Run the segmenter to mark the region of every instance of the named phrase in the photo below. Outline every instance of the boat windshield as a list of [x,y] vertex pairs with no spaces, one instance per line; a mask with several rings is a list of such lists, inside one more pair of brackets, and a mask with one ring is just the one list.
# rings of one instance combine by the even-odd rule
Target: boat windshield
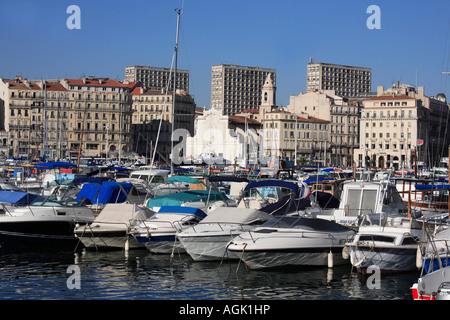
[[49,195],[51,196],[40,196],[35,199],[30,205],[35,206],[42,206],[59,207],[64,206],[68,207],[83,206],[83,203],[77,200],[72,198],[66,197],[60,199],[60,198],[54,195]]
[[348,194],[348,201],[347,203],[349,211],[349,216],[357,216],[362,213],[371,213],[375,212],[376,200],[377,194],[377,190],[363,189],[349,189]]

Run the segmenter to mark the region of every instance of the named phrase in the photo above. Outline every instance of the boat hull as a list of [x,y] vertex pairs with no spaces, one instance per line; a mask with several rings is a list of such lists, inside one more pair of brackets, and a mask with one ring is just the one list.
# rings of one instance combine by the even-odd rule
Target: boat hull
[[[316,247],[314,248],[307,248],[268,250],[259,251],[257,250],[244,250],[240,254],[242,259],[250,269],[257,269],[284,268],[306,266],[329,266],[330,260],[330,251],[332,255],[331,259],[333,266],[349,264],[349,261],[342,258],[342,247],[335,247],[331,249],[328,247]],[[232,252],[237,253],[237,250]]]
[[357,246],[347,245],[351,257],[352,265],[356,267],[358,271],[364,274],[366,273],[368,268],[375,266],[382,272],[386,273],[391,272],[405,272],[417,270],[416,262],[417,246],[391,247],[363,246],[359,245]]
[[180,236],[179,237],[181,244],[194,261],[219,261],[224,259],[235,260],[239,259],[239,254],[228,251],[227,246],[228,242],[233,238],[244,231],[240,228],[238,229],[232,229],[219,232],[218,231],[207,234],[196,234]]
[[417,283],[413,284],[411,288],[412,294],[414,300],[436,300],[437,295],[439,287],[442,283],[450,281],[450,267],[446,267],[427,274],[419,278]]
[[82,231],[75,231],[75,236],[79,239],[86,249],[91,250],[106,250],[129,249],[141,249],[145,248],[144,244],[140,243],[132,236],[128,234],[126,230],[98,231],[89,231],[89,227]]
[[35,216],[33,217],[21,216],[15,217],[3,217],[0,220],[0,243],[2,249],[37,249],[60,248],[75,249],[79,241],[74,235],[74,230],[77,225],[81,225],[92,221],[74,221],[74,219],[69,217],[53,216]]

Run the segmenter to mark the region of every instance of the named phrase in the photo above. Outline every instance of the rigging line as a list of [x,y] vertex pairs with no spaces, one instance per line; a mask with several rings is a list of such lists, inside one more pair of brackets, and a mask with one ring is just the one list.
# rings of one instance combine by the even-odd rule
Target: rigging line
[[[170,71],[169,74],[169,79],[167,85],[166,85],[164,102],[163,107],[161,112],[161,116],[156,139],[155,146],[152,157],[151,166],[153,166],[157,150],[159,138],[161,130],[163,118],[164,118],[164,114],[166,107],[167,98],[172,79],[172,73],[174,62],[175,56],[175,52],[173,55]],[[172,100],[172,109],[174,104]]]
[[[443,70],[444,65],[445,55],[446,53],[448,40],[450,28],[450,18],[449,20],[445,41],[444,54],[442,58],[441,71]],[[443,90],[442,85],[442,79],[443,75],[441,73],[441,91]],[[448,60],[447,62],[447,71],[448,69]],[[446,82],[447,76],[446,78],[445,76],[445,84]],[[450,53],[450,50],[449,51]]]

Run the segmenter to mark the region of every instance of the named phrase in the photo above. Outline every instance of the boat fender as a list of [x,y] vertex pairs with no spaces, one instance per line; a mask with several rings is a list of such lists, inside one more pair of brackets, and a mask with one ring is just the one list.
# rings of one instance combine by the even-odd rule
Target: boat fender
[[416,267],[419,269],[421,269],[423,265],[422,255],[421,251],[420,246],[418,246],[416,254]]
[[354,251],[352,249],[350,252],[350,261],[352,266],[354,265],[355,255]]
[[129,240],[127,235],[125,243],[125,248],[124,248],[127,253],[129,250]]
[[333,268],[333,254],[330,249],[330,252],[328,254],[328,268]]
[[349,254],[349,250],[347,246],[344,246],[342,251],[342,255],[343,259],[347,260],[347,258],[348,260],[350,256]]

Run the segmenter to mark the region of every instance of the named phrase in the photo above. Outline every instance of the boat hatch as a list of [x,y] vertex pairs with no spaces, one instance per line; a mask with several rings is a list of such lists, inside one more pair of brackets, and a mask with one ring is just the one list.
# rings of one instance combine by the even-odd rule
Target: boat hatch
[[394,243],[395,241],[395,237],[386,236],[376,235],[361,235],[359,239],[359,241],[372,241],[387,242]]
[[66,214],[66,212],[64,211],[56,211],[58,216],[65,216]]
[[413,237],[405,237],[403,240],[402,245],[414,245],[418,243],[416,239]]

